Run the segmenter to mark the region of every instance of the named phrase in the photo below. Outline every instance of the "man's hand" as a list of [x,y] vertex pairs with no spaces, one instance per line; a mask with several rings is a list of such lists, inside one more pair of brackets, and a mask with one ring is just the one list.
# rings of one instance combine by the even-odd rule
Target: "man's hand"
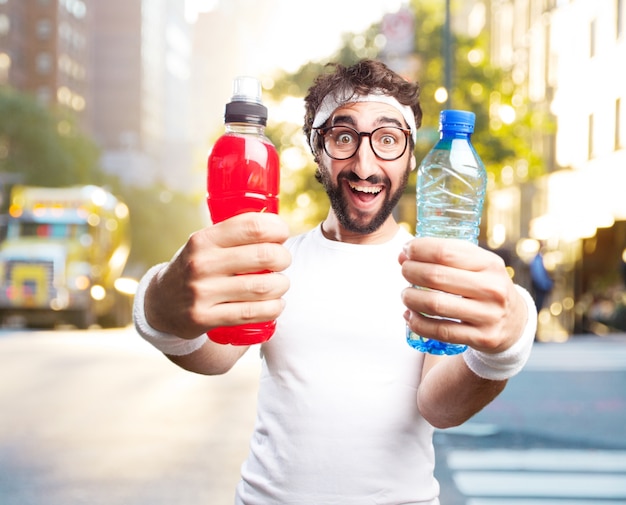
[[[283,304],[281,298],[288,289],[289,283],[287,278],[279,273],[289,266],[292,258],[286,248],[282,245],[289,235],[287,224],[278,215],[259,213],[246,213],[195,232],[167,265],[155,277],[146,293],[145,310],[147,321],[155,329],[184,338],[194,338],[215,327],[260,322],[274,319],[282,312]],[[273,273],[254,273],[266,271]]]
[[[477,350],[489,353],[496,353],[508,349],[522,334],[527,318],[526,304],[515,288],[500,257],[466,241],[452,239],[416,238],[407,244],[399,259],[404,277],[414,286],[426,287],[431,290],[408,288],[402,294],[404,304],[409,308],[405,315],[408,324],[415,333],[425,337],[452,343],[465,344]],[[422,314],[456,319],[460,322],[429,318]]]

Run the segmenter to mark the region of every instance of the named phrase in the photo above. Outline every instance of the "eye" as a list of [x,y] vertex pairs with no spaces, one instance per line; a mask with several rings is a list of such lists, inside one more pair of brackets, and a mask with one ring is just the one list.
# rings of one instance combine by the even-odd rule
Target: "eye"
[[380,137],[379,142],[383,145],[387,146],[391,146],[398,142],[398,140],[394,135],[390,134],[385,134]]
[[340,129],[334,132],[334,137],[337,144],[346,146],[351,144],[355,142],[355,135],[352,131],[345,129]]
[[373,139],[376,144],[380,147],[385,148],[392,148],[402,143],[402,136],[403,134],[401,130],[392,128],[383,128],[376,130]]

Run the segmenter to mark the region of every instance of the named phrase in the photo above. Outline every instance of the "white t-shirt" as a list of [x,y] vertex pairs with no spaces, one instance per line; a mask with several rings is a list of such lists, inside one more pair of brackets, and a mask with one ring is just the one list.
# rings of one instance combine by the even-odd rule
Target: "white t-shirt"
[[412,236],[402,229],[386,244],[358,245],[326,240],[319,226],[310,232],[287,241],[294,260],[286,273],[292,282],[286,298],[286,307],[278,321],[276,334],[261,347],[263,360],[256,425],[248,458],[242,468],[242,480],[238,486],[236,503],[240,505],[303,505],[438,504],[439,486],[433,475],[434,466],[433,429],[417,412],[416,397],[424,356],[406,344],[401,292],[407,285],[397,260],[403,246]]

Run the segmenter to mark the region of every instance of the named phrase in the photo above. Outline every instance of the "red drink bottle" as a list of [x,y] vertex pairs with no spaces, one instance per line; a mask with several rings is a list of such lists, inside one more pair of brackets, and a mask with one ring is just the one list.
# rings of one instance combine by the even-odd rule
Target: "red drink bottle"
[[[276,149],[265,135],[265,127],[267,120],[267,108],[261,103],[261,87],[259,81],[250,77],[239,77],[234,80],[233,97],[225,109],[225,132],[214,145],[208,159],[207,184],[207,201],[212,221],[217,223],[236,215],[247,212],[267,212],[278,213],[279,173],[279,159]],[[274,333],[276,321],[268,321],[237,326],[216,328],[208,332],[209,338],[217,343],[239,345],[251,345],[267,341]]]

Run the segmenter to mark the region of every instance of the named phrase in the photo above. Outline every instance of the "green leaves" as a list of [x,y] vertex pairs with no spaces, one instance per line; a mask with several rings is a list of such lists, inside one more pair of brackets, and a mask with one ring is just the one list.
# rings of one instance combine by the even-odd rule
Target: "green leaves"
[[99,183],[103,179],[98,167],[98,150],[94,143],[79,130],[73,117],[59,110],[49,110],[38,103],[31,96],[3,86],[0,90],[0,172],[19,174],[22,183],[54,187],[76,184]]

